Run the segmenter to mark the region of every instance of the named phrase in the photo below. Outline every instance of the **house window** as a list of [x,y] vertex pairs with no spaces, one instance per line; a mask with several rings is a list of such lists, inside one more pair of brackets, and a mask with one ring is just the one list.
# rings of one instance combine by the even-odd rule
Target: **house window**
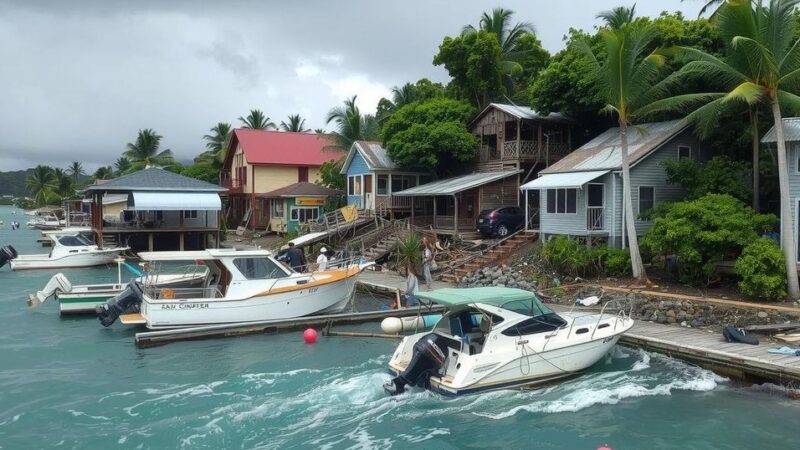
[[315,207],[291,207],[291,220],[296,221],[303,223],[310,221],[314,221],[318,220],[319,216],[319,208]]
[[393,175],[391,183],[391,192],[395,193],[409,188],[417,186],[417,177],[413,175]]
[[308,167],[298,167],[298,182],[308,182],[308,179],[309,171]]
[[690,160],[692,158],[691,151],[691,147],[687,146],[678,146],[678,161],[686,160]]
[[546,209],[547,213],[556,214],[573,214],[577,212],[577,189],[571,188],[563,188],[559,189],[547,189],[547,202]]
[[377,187],[377,195],[388,195],[388,175],[383,174],[379,174],[376,179]]
[[284,202],[281,200],[272,200],[271,205],[271,218],[284,218]]
[[196,210],[185,210],[184,209],[183,214],[184,219],[197,219],[198,217],[198,211]]
[[353,196],[357,196],[362,195],[361,184],[361,175],[356,175],[348,177],[348,195]]
[[640,186],[639,189],[639,210],[638,208],[639,215],[653,208],[654,204],[654,187],[650,186]]

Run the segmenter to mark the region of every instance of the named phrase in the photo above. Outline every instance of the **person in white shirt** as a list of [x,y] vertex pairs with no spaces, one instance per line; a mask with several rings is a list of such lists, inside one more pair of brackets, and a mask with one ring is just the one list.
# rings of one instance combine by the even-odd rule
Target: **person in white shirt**
[[317,269],[318,271],[322,271],[326,270],[328,262],[327,251],[326,247],[322,247],[320,250],[320,254],[317,258],[316,262],[318,267]]
[[[419,302],[417,298],[418,286],[418,280],[412,265],[407,265],[407,276],[405,286],[405,293],[401,296],[405,298],[406,307],[416,306]],[[402,307],[400,290],[398,288],[396,295],[396,309],[402,308]]]

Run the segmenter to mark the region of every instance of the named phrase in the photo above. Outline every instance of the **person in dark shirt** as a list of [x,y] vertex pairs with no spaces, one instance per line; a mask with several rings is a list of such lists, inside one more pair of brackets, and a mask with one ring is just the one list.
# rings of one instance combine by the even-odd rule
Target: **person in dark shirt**
[[289,248],[286,254],[290,265],[292,269],[298,272],[303,272],[305,265],[305,259],[302,251],[296,247],[294,243],[290,241]]

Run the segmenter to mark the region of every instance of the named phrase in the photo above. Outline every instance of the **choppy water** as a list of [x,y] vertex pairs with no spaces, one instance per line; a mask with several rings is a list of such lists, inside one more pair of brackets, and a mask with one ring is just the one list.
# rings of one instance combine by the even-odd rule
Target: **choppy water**
[[[395,398],[386,398],[381,389],[392,341],[323,337],[317,345],[304,345],[299,333],[180,343],[140,350],[132,344],[133,332],[118,325],[104,330],[94,318],[59,318],[55,304],[46,303],[36,310],[26,309],[25,294],[42,286],[53,272],[43,271],[14,273],[0,268],[0,315],[5,325],[0,333],[0,448],[69,448],[92,449],[125,448],[544,448],[594,449],[606,442],[614,448],[797,448],[800,404],[764,388],[741,387],[710,372],[658,354],[617,348],[602,362],[580,377],[537,391],[503,391],[452,400],[417,390]],[[35,243],[36,231],[10,231],[10,207],[0,207],[0,244],[10,243],[26,254],[42,250]],[[76,283],[97,282],[115,278],[115,269],[100,268],[64,271]]]

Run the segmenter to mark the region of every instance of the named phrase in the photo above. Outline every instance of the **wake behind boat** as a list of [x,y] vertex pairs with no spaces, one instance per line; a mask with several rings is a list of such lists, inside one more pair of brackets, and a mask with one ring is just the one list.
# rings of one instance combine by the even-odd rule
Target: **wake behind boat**
[[530,386],[569,376],[588,368],[601,359],[617,342],[621,335],[633,326],[633,321],[624,310],[616,314],[556,313],[544,305],[533,293],[524,290],[500,287],[459,289],[450,288],[418,293],[419,298],[445,306],[447,310],[432,332],[420,333],[405,337],[395,351],[389,363],[390,372],[397,376],[383,386],[391,395],[402,393],[407,385],[422,386],[448,396],[455,396],[493,390]]
[[50,253],[46,254],[18,255],[9,261],[10,266],[12,270],[67,268],[87,267],[108,264],[112,263],[119,255],[130,248],[128,247],[101,248],[84,235],[91,232],[91,228],[79,227],[43,232],[45,236],[51,240],[52,246]]
[[[202,251],[166,252],[143,252],[139,256],[151,265],[151,271],[145,275],[144,283],[132,282],[127,290],[99,309],[98,314],[103,326],[109,326],[119,317],[123,324],[144,325],[151,330],[209,325],[241,323],[292,318],[318,314],[339,312],[347,306],[353,294],[357,276],[363,269],[373,264],[350,261],[336,263],[328,270],[309,273],[298,273],[278,262],[268,250],[211,249]],[[153,267],[161,262],[192,261],[206,265],[208,270],[202,286],[195,288],[158,288],[146,281],[159,270]],[[140,304],[140,313],[124,314],[127,310]]]

